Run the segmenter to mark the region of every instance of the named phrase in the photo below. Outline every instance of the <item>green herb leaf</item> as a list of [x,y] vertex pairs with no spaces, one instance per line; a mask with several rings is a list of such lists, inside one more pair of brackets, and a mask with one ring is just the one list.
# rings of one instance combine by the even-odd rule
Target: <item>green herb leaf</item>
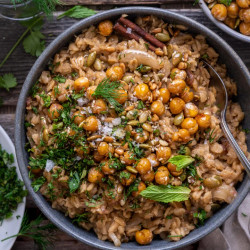
[[140,195],[148,199],[160,202],[167,203],[175,201],[179,202],[182,201],[188,200],[191,190],[189,188],[181,186],[173,186],[169,185],[165,186],[161,185],[162,186],[150,185],[144,190],[140,193]]
[[139,109],[143,109],[145,106],[143,102],[144,101],[139,100],[137,108]]
[[70,189],[70,193],[74,192],[79,188],[80,184],[80,180],[79,176],[77,172],[73,172],[75,173],[71,174],[71,177],[68,183]]
[[223,4],[227,6],[229,6],[231,4],[232,0],[219,0],[219,3]]
[[15,87],[17,85],[17,81],[13,74],[9,73],[6,73],[8,74],[4,74],[3,76],[0,76],[0,88],[3,88],[7,90],[8,91],[10,90],[8,89]]
[[207,216],[206,213],[206,211],[202,209],[197,212],[193,213],[193,216],[194,218],[198,218],[198,222],[197,226],[205,225],[204,224],[204,222]]
[[64,76],[58,75],[54,77],[53,78],[53,79],[60,83],[65,83],[66,82],[66,78]]
[[38,30],[36,31],[31,31],[30,35],[27,36],[23,41],[23,45],[25,52],[30,54],[33,56],[37,56],[37,57],[41,55],[41,54],[45,48],[45,42],[43,39],[46,37]]
[[182,155],[178,155],[174,156],[167,161],[175,165],[176,165],[176,170],[178,171],[185,167],[186,167],[191,164],[191,163],[195,161],[195,159],[190,156]]
[[37,192],[38,192],[40,188],[45,182],[46,181],[45,177],[42,176],[38,178],[33,181],[32,181],[31,185],[36,193]]
[[95,10],[90,9],[83,6],[74,6],[74,7],[66,11],[62,14],[57,17],[57,19],[60,19],[66,16],[68,17],[75,18],[85,18],[93,15],[97,13]]

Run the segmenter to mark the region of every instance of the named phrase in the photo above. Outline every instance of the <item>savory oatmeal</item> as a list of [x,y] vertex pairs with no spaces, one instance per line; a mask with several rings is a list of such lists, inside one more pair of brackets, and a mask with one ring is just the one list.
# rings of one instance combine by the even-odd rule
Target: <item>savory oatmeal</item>
[[[138,17],[134,23],[124,16],[117,20],[115,24],[108,20],[84,30],[67,48],[63,49],[57,54],[34,86],[27,100],[26,128],[30,149],[29,169],[34,190],[39,191],[51,202],[53,208],[61,211],[71,218],[73,222],[87,230],[94,230],[99,239],[112,241],[116,246],[135,239],[140,245],[149,244],[157,235],[163,239],[178,241],[197,226],[201,225],[224,203],[231,203],[237,194],[234,185],[243,179],[244,171],[236,155],[223,134],[218,116],[219,108],[215,104],[216,90],[209,86],[210,76],[200,59],[205,59],[214,67],[224,80],[230,96],[236,95],[236,84],[227,76],[225,65],[218,65],[218,53],[207,44],[205,38],[200,35],[192,36],[182,25],[171,25],[153,16]],[[239,104],[230,102],[227,114],[227,121],[234,136],[245,153],[249,156],[245,142],[246,137],[240,126],[244,116]]]

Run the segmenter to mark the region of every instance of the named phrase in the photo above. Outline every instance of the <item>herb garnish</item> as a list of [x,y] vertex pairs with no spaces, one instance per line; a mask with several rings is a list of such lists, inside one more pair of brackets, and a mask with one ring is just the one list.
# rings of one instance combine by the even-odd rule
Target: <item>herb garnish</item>
[[36,193],[45,182],[46,181],[45,177],[42,176],[38,178],[33,181],[32,181],[31,185]]
[[198,227],[205,224],[204,223],[204,222],[206,218],[206,211],[202,209],[201,209],[197,212],[193,213],[193,217],[198,219],[198,223],[195,225]]
[[[9,88],[13,88],[17,85],[17,81],[13,74],[8,73],[1,76],[0,77],[0,88],[2,88],[8,91],[11,89]],[[3,102],[1,98],[0,99],[0,106],[1,106]]]
[[79,188],[80,184],[80,179],[78,173],[76,172],[72,173],[71,171],[70,178],[68,184],[70,189],[70,193],[74,192]]
[[158,185],[150,185],[144,190],[140,193],[140,195],[151,200],[157,201],[160,202],[167,203],[175,201],[179,202],[182,201],[188,200],[189,196],[189,194],[191,191],[189,188],[181,186],[174,186],[168,185],[166,186],[162,185],[156,186]]
[[195,159],[190,156],[182,155],[178,155],[174,156],[167,161],[175,165],[176,165],[176,169],[177,171],[181,170],[181,169],[186,167],[195,161]]
[[229,6],[231,4],[232,0],[219,0],[219,3],[223,4],[227,6]]

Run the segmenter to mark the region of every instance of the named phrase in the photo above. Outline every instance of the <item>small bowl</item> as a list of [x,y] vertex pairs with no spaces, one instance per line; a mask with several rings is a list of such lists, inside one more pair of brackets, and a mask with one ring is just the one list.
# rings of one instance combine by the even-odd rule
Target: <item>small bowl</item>
[[[28,164],[28,153],[25,148],[26,138],[25,123],[26,100],[30,89],[37,80],[48,62],[62,47],[66,45],[78,34],[84,29],[91,25],[95,25],[106,19],[115,20],[123,14],[127,14],[131,17],[136,17],[140,15],[154,15],[165,20],[169,23],[181,24],[187,26],[190,32],[206,36],[207,40],[221,55],[221,61],[226,63],[230,74],[238,83],[238,87],[239,101],[244,111],[249,110],[250,104],[250,99],[248,94],[250,90],[250,84],[249,73],[246,67],[240,58],[228,44],[211,30],[187,17],[165,10],[155,8],[141,7],[137,7],[119,8],[103,12],[80,21],[66,30],[51,43],[37,60],[33,66],[26,79],[19,97],[16,111],[15,130],[15,142],[18,161],[26,187],[33,198],[36,204],[41,210],[57,227],[79,240],[89,245],[103,249],[114,249],[118,250],[127,249],[149,249],[163,250],[184,247],[197,241],[218,227],[233,213],[243,200],[249,191],[250,183],[246,175],[243,181],[236,186],[238,194],[234,201],[220,210],[213,216],[206,221],[205,225],[192,231],[189,235],[177,242],[169,242],[156,238],[149,246],[140,246],[135,242],[124,243],[119,247],[115,247],[111,242],[99,240],[93,231],[89,232],[81,228],[74,225],[71,220],[62,213],[52,208],[50,203],[39,193],[35,193],[32,187],[27,168]],[[250,126],[250,112],[246,112],[244,123],[246,128]]]
[[216,17],[215,19],[211,13],[211,11],[208,7],[205,1],[203,0],[199,0],[199,4],[206,16],[219,28],[223,31],[235,38],[244,42],[250,43],[250,36],[248,36],[244,35],[237,31],[232,29],[222,22],[217,20]]

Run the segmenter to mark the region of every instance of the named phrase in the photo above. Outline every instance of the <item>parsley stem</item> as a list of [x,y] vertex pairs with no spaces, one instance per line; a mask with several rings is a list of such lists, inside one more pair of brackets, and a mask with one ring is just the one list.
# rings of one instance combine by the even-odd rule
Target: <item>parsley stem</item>
[[7,60],[16,48],[27,34],[37,22],[41,20],[41,17],[39,18],[27,28],[17,41],[8,53],[3,60],[0,65],[0,68],[4,65]]

